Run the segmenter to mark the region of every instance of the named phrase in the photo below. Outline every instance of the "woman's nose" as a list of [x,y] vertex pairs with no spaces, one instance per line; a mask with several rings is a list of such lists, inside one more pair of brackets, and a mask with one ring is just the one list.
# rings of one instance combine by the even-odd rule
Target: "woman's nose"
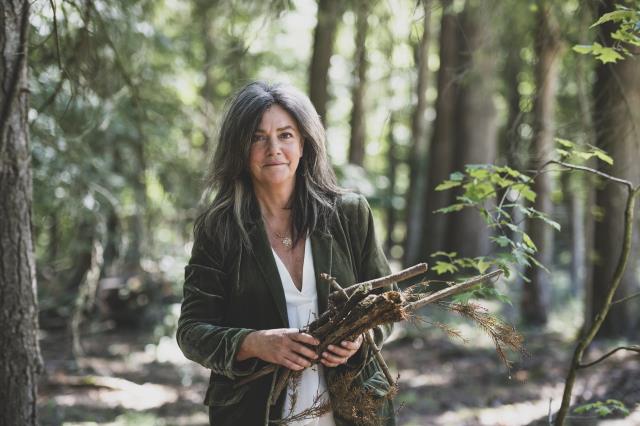
[[280,151],[277,136],[269,136],[268,138],[267,145],[267,149],[268,153],[277,153]]

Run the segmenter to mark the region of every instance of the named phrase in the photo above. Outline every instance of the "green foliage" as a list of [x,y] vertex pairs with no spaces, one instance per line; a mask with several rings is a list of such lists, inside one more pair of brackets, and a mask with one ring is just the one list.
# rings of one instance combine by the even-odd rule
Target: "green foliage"
[[517,208],[525,217],[542,220],[558,229],[561,226],[547,216],[531,207],[527,207],[520,200],[535,202],[536,195],[531,186],[532,178],[508,166],[482,165],[466,165],[464,173],[458,172],[450,176],[449,180],[438,186],[436,190],[444,190],[461,186],[463,192],[456,196],[456,203],[436,211],[442,213],[447,213],[465,208],[473,208],[479,211],[486,223],[494,232],[491,241],[499,248],[495,257],[486,257],[471,259],[456,259],[448,253],[435,253],[434,256],[448,256],[448,261],[438,260],[433,269],[439,274],[459,272],[463,268],[474,269],[481,273],[492,266],[502,268],[507,274],[510,269],[507,265],[514,264],[528,266],[538,263],[534,256],[537,248],[532,240],[518,223],[514,223],[510,212]]
[[589,144],[587,144],[585,149],[578,147],[573,143],[565,139],[559,138],[555,138],[555,140],[560,147],[556,147],[555,151],[561,161],[566,161],[577,164],[583,163],[592,158],[595,157],[606,164],[613,165],[613,158],[601,149]]
[[589,45],[574,45],[573,50],[582,54],[590,54],[603,63],[614,63],[627,57],[633,55],[624,45],[630,45],[640,47],[640,4],[637,9],[632,9],[621,5],[617,5],[616,10],[603,15],[589,28],[593,28],[609,22],[613,22],[617,25],[617,29],[611,33],[611,38],[615,41],[611,47],[603,46],[599,43],[595,42]]
[[[494,255],[486,257],[468,258],[458,258],[455,252],[437,252],[431,255],[437,259],[433,270],[440,275],[475,271],[482,273],[492,267],[503,269],[506,275],[513,269],[523,280],[529,281],[520,271],[523,267],[538,267],[548,271],[535,257],[538,247],[519,222],[515,222],[513,212],[517,210],[522,218],[539,220],[559,231],[561,227],[559,223],[530,205],[535,202],[536,194],[532,187],[536,175],[530,176],[510,167],[486,164],[484,165],[467,165],[464,172],[455,172],[445,181],[436,187],[438,191],[453,189],[459,191],[455,198],[456,202],[436,212],[445,214],[468,208],[478,210],[493,234],[490,238],[496,249]],[[613,160],[606,152],[590,145],[585,149],[566,139],[556,138],[557,146],[556,153],[561,161],[583,162],[594,157],[608,164],[612,164]],[[508,302],[507,298],[499,294],[491,287],[480,286],[472,292],[459,296],[461,301],[467,301],[471,298],[488,297]]]
[[592,412],[600,417],[604,417],[612,414],[619,413],[626,417],[630,413],[623,402],[613,399],[609,399],[605,401],[599,401],[592,403],[584,404],[577,407],[573,410],[577,414],[582,414]]

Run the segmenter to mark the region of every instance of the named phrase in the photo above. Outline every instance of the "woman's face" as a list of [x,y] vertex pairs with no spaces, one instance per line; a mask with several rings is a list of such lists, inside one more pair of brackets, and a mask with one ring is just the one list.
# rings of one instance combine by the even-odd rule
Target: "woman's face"
[[295,181],[295,175],[303,150],[302,138],[295,119],[281,106],[274,104],[265,111],[257,130],[254,134],[250,151],[249,162],[250,175],[254,184],[267,189],[290,185],[292,188]]

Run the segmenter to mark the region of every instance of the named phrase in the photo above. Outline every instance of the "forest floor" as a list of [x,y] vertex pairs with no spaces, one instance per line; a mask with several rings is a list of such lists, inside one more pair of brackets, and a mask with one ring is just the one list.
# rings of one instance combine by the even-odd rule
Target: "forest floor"
[[[400,389],[395,401],[399,425],[545,425],[550,403],[554,412],[559,407],[567,365],[573,346],[557,333],[528,332],[524,336],[529,357],[510,356],[514,361],[510,371],[502,364],[487,338],[472,333],[467,343],[449,338],[439,331],[417,332],[397,327],[396,339],[385,346],[384,355],[393,370],[400,374]],[[75,362],[71,353],[71,341],[61,333],[43,333],[41,344],[46,371],[39,384],[39,408],[40,424],[44,426],[59,425],[208,425],[208,416],[202,401],[208,381],[208,371],[184,358],[172,337],[150,338],[138,332],[106,331],[84,336],[82,340],[84,355]],[[583,425],[640,425],[640,357],[620,352],[606,361],[581,373],[574,389],[574,395],[581,401],[615,398],[625,402],[632,413],[626,418],[574,422]],[[602,345],[601,350],[596,347],[586,358],[592,359],[610,347]]]

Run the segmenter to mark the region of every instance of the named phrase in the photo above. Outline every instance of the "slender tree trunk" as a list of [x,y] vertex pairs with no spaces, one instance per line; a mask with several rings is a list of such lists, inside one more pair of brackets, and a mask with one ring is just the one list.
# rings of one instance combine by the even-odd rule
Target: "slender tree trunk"
[[326,125],[326,120],[327,106],[329,98],[328,89],[328,77],[330,65],[330,60],[333,53],[337,24],[342,11],[339,0],[321,0],[318,2],[317,23],[314,33],[314,40],[312,56],[309,71],[309,93],[310,99],[315,107],[322,121]]
[[[591,265],[594,258],[594,236],[595,224],[594,207],[596,203],[595,176],[577,174],[573,177],[578,181],[582,194],[582,202],[584,237],[576,236],[577,229],[573,231],[574,246],[582,243],[582,253],[573,253],[572,260],[572,277],[575,276],[576,283],[572,284],[572,291],[577,295],[581,294],[584,301],[584,318],[592,318],[591,306],[593,269]],[[595,130],[593,124],[593,107],[591,86],[587,83],[592,80],[591,75],[593,71],[593,59],[587,56],[579,56],[576,61],[577,72],[576,81],[578,88],[578,104],[580,108],[580,113],[584,120],[585,128],[585,141],[595,146]],[[580,26],[582,30],[580,36],[580,44],[588,44],[592,41],[589,26],[593,22],[596,11],[594,5],[589,3],[580,6]],[[587,166],[596,169],[597,165],[595,158],[587,161]],[[572,199],[578,198],[580,194],[572,194]]]
[[204,118],[204,123],[203,134],[204,142],[201,148],[204,153],[209,152],[214,136],[215,110],[214,106],[215,88],[215,83],[212,71],[216,56],[216,46],[215,41],[217,36],[214,25],[214,13],[219,1],[207,0],[198,2],[195,10],[197,15],[193,18],[199,22],[204,53],[203,64],[204,83],[200,92]]
[[[534,139],[532,144],[533,160],[532,168],[537,169],[552,158],[554,146],[554,128],[555,98],[557,90],[558,70],[560,55],[559,29],[552,13],[550,5],[544,0],[540,0],[538,4],[535,49],[537,61],[535,68],[535,74],[537,95],[534,101]],[[544,325],[547,319],[550,279],[549,273],[537,266],[528,267],[526,274],[531,281],[524,284],[521,306],[521,312],[524,323],[534,325]],[[528,233],[538,250],[534,257],[542,264],[550,268],[553,257],[553,229],[541,220],[534,219],[528,221]],[[535,209],[548,215],[552,215],[552,176],[548,173],[542,173],[535,178],[533,188],[537,195],[534,205]]]
[[406,195],[405,212],[405,218],[407,231],[405,235],[405,260],[415,258],[420,242],[423,220],[423,198],[426,173],[425,169],[428,150],[425,112],[427,108],[426,92],[428,87],[428,64],[430,37],[431,0],[423,0],[423,32],[419,42],[414,45],[415,61],[418,74],[416,82],[416,95],[417,101],[411,119],[411,143],[410,156],[407,162],[409,166],[409,184]]
[[[504,90],[507,107],[507,120],[500,134],[498,151],[499,155],[505,159],[507,165],[517,170],[526,170],[528,144],[520,135],[520,127],[525,121],[526,116],[521,108],[521,96],[519,90],[520,76],[527,68],[520,54],[530,29],[522,25],[515,25],[502,29],[501,40],[501,48],[504,52],[505,57],[501,77],[504,83]],[[525,216],[519,208],[511,208],[509,212],[514,223],[521,224],[525,222]],[[514,288],[518,288],[523,282],[521,276],[524,272],[522,267],[515,265],[518,273],[512,276]],[[510,232],[510,238],[516,242],[521,242],[522,238],[518,232]],[[509,315],[514,317],[520,314],[515,312],[518,307],[508,306]],[[519,197],[513,202],[520,205],[524,204]]]
[[[497,74],[493,14],[498,3],[493,1],[468,0],[462,15],[459,53],[460,57],[460,68],[462,73],[456,108],[456,119],[455,170],[462,170],[465,164],[474,164],[491,163],[495,161],[497,145],[497,114],[493,99],[496,89],[495,77]],[[450,216],[449,221],[449,250],[457,252],[461,257],[471,257],[488,255],[490,250],[489,229],[477,210],[465,209]]]
[[[640,62],[635,58],[620,61],[614,64],[599,64],[596,71],[596,81],[594,87],[594,123],[597,145],[608,152],[614,159],[613,167],[600,163],[601,170],[614,176],[626,179],[637,185],[640,180],[640,86]],[[592,312],[597,312],[600,308],[613,274],[620,251],[624,225],[622,218],[626,197],[625,189],[610,184],[598,189],[596,197],[596,205],[603,210],[603,215],[595,226],[595,242],[596,260],[593,267]],[[598,337],[610,337],[628,335],[633,331],[638,320],[637,315],[629,303],[621,303],[613,306],[601,327]],[[636,232],[633,240],[632,251],[626,271],[615,295],[614,300],[624,297],[638,288],[637,268],[638,264],[637,249],[638,237]],[[604,45],[611,45],[610,33],[615,30],[613,26],[606,24],[600,27],[600,42]],[[614,1],[608,0],[600,3],[599,16],[614,10]],[[589,323],[593,318],[586,318]]]
[[355,2],[356,4],[356,38],[355,64],[354,71],[355,79],[352,90],[352,94],[351,135],[348,158],[350,163],[363,166],[364,164],[366,137],[365,111],[365,101],[367,62],[366,41],[368,29],[368,9],[369,5],[363,0],[359,0]]
[[0,44],[2,50],[0,58],[0,80],[1,88],[0,109],[0,226],[0,324],[0,419],[0,425],[37,425],[36,392],[37,376],[43,369],[37,337],[37,296],[34,251],[32,233],[32,177],[27,116],[28,106],[27,54],[29,23],[29,0],[15,0],[11,2],[0,2]]
[[[571,276],[571,292],[573,296],[581,296],[584,300],[587,297],[592,268],[587,268],[587,264],[591,263],[592,254],[594,221],[590,208],[595,204],[595,185],[593,185],[593,176],[584,174],[572,174],[571,178],[572,188],[580,188],[568,192],[570,198],[572,251]],[[581,54],[576,60],[577,75],[575,80],[578,88],[578,104],[585,134],[583,139],[590,144],[594,144],[594,130],[591,118],[593,113],[591,105],[590,92],[588,87],[589,75],[592,70],[589,64],[593,63],[592,59]],[[590,39],[589,24],[594,21],[589,5],[582,5],[579,10],[581,33],[581,44],[588,44]],[[591,159],[588,166],[596,168],[595,160]],[[585,313],[585,318],[591,316]]]
[[452,10],[452,0],[442,0],[442,13],[439,45],[440,67],[438,71],[437,84],[436,116],[429,151],[427,174],[423,197],[424,203],[423,223],[419,250],[415,253],[408,252],[408,263],[414,264],[421,260],[429,260],[430,254],[443,249],[445,244],[446,230],[449,215],[432,213],[437,209],[447,206],[450,202],[450,191],[434,191],[437,185],[448,177],[452,170],[454,134],[455,103],[457,88],[455,81],[458,18]]
[[396,178],[398,158],[397,149],[397,143],[394,136],[394,129],[396,122],[395,112],[392,112],[389,119],[388,130],[388,170],[387,174],[389,181],[388,194],[387,198],[388,202],[386,206],[386,222],[387,233],[384,246],[386,253],[390,254],[391,249],[395,243],[394,236],[394,231],[397,219],[397,217],[394,200],[396,196]]
[[142,255],[142,247],[148,248],[147,246],[152,242],[150,238],[145,238],[152,233],[146,228],[145,214],[147,206],[146,187],[146,157],[144,147],[145,140],[142,128],[138,126],[138,133],[139,139],[131,141],[134,154],[134,170],[130,177],[131,183],[134,193],[134,214],[129,218],[128,231],[128,243],[125,255],[125,265],[128,270],[133,271],[139,268]]

